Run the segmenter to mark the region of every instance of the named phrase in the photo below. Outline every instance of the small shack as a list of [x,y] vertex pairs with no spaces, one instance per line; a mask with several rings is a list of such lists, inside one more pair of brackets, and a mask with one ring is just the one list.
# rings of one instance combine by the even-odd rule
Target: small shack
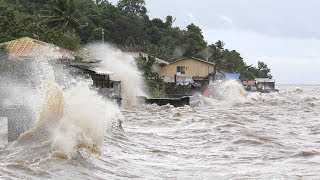
[[257,78],[255,79],[257,91],[262,92],[267,92],[276,91],[275,86],[275,80],[267,78]]
[[243,80],[242,83],[246,91],[257,91],[256,82],[255,80]]
[[116,101],[118,105],[121,105],[121,99],[122,101],[121,92],[121,81],[116,81],[111,79],[111,75],[113,75],[113,72],[105,70],[105,69],[101,67],[99,63],[102,61],[93,59],[89,61],[79,61],[75,60],[70,62],[70,65],[82,70],[86,73],[89,74],[93,82],[93,86],[96,87],[97,90],[99,94],[103,95],[103,96]]

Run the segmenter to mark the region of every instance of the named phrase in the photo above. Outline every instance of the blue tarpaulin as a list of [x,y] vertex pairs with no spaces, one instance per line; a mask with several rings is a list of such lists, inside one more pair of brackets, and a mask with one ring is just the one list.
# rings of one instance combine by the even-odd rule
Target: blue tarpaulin
[[240,78],[240,74],[236,73],[226,73],[225,75],[226,79],[233,80],[239,80]]

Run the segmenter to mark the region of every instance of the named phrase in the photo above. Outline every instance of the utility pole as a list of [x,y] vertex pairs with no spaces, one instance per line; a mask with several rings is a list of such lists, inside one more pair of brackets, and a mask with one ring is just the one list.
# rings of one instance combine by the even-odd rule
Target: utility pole
[[104,29],[102,28],[101,27],[102,31],[102,44],[104,44]]

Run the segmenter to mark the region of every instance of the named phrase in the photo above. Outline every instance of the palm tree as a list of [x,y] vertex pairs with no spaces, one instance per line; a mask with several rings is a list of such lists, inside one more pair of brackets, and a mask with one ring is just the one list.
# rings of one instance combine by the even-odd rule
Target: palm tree
[[51,27],[56,27],[60,29],[65,33],[66,32],[70,33],[71,29],[74,34],[75,30],[79,30],[81,25],[80,24],[76,19],[72,17],[72,16],[75,11],[75,5],[74,0],[54,0],[50,10],[49,11],[48,22]]
[[214,73],[215,75],[217,70],[220,72],[223,61],[223,55],[224,47],[225,43],[220,40],[213,44],[212,44],[208,46],[209,56],[208,60],[211,62],[214,62]]
[[215,45],[218,49],[222,51],[224,48],[225,43],[223,41],[219,40],[215,43]]
[[214,56],[214,60],[216,68],[219,69],[221,68],[222,61],[224,48],[225,43],[223,41],[219,40],[215,43],[216,44],[212,46],[216,47],[214,49],[215,53],[213,54]]

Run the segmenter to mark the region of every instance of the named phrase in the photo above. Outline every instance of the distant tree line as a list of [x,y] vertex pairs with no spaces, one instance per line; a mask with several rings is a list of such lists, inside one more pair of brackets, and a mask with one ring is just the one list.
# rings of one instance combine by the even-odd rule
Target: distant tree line
[[151,19],[148,15],[144,0],[120,0],[116,6],[105,0],[0,0],[0,42],[4,42],[26,36],[55,44],[62,47],[73,50],[77,50],[81,45],[102,40],[102,35],[106,42],[111,43],[121,49],[127,51],[142,51],[165,60],[170,61],[183,57],[196,57],[215,63],[218,69],[225,72],[230,72],[241,73],[243,79],[252,79],[256,77],[271,77],[270,70],[265,63],[259,62],[257,67],[246,64],[240,54],[235,50],[231,50],[224,48],[224,44],[221,40],[213,44],[208,44],[205,40],[201,29],[194,24],[190,24],[184,30],[173,26],[175,19],[169,15],[163,20],[158,18]]

